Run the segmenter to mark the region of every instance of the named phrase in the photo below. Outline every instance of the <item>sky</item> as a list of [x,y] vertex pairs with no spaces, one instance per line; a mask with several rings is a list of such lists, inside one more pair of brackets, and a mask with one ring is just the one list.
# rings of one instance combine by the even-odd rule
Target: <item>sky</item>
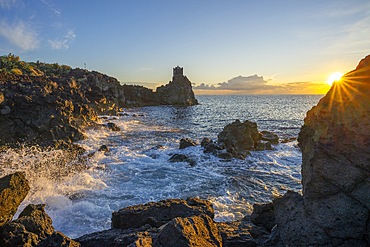
[[184,73],[193,83],[196,94],[300,94],[324,93],[330,88],[326,81],[330,74],[339,71],[344,73],[354,69],[362,58],[370,53],[370,0],[364,0],[222,0],[188,0],[184,1],[146,0],[73,1],[69,0],[0,0],[0,55],[12,53],[20,56],[22,60],[64,64],[94,70],[116,77],[122,83],[143,85],[152,88],[169,82],[172,77],[172,68],[178,65],[184,68]]

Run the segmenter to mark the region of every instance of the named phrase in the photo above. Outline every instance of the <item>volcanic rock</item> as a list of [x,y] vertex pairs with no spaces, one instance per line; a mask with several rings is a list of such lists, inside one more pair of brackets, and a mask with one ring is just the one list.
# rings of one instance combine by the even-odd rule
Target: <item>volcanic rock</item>
[[190,80],[185,76],[183,74],[183,69],[177,66],[173,70],[173,75],[172,80],[166,85],[157,88],[155,93],[157,98],[158,102],[163,105],[182,105],[184,106],[189,105],[189,106],[199,104],[195,97],[192,88]]
[[265,204],[257,203],[253,204],[253,211],[251,215],[251,220],[255,225],[264,227],[267,231],[271,231],[274,226],[275,226],[276,222],[275,223],[274,204],[271,202],[267,203],[263,203]]
[[0,242],[1,246],[7,247],[18,246],[35,246],[43,240],[52,235],[54,231],[51,218],[45,213],[44,208],[45,205],[36,205],[30,204],[22,211],[17,220],[4,224],[0,230]]
[[113,131],[120,131],[121,129],[114,123],[110,122],[106,124],[107,128]]
[[117,228],[124,229],[141,227],[146,224],[156,227],[158,227],[177,217],[188,217],[202,214],[207,215],[212,218],[214,217],[214,211],[211,203],[205,200],[194,198],[189,198],[185,200],[181,199],[170,199],[157,202],[150,202],[146,204],[142,204],[124,208],[112,213],[112,228]]
[[192,166],[196,165],[196,161],[192,159],[185,155],[181,154],[174,154],[174,156],[173,154],[169,160],[171,162],[186,162],[191,166]]
[[247,156],[249,150],[253,150],[256,148],[258,140],[261,140],[261,136],[257,128],[257,124],[253,122],[247,120],[243,123],[238,120],[232,123],[225,126],[223,130],[218,136],[218,143],[221,143],[225,145],[226,149],[229,149],[233,155],[235,157],[243,159]]
[[260,134],[261,134],[261,138],[263,141],[267,141],[271,143],[272,144],[277,144],[279,143],[279,139],[278,135],[272,132],[268,131],[261,131]]
[[78,247],[82,246],[77,242],[71,239],[62,233],[58,231],[57,231],[37,245],[37,247]]
[[188,138],[183,138],[180,140],[180,144],[179,149],[184,149],[188,147],[195,146],[197,145],[197,143]]
[[16,172],[16,173],[8,175],[4,177],[0,178],[0,227],[6,223],[12,220],[13,217],[16,212],[18,207],[28,193],[30,189],[28,182],[23,172]]
[[173,246],[182,247],[186,247],[190,246],[195,247],[213,246],[222,247],[222,240],[217,227],[213,220],[209,216],[205,215],[200,216],[195,216],[184,218],[177,217],[173,219],[165,225],[163,227],[160,232],[158,237],[160,244],[164,247],[169,247]]
[[285,245],[295,246],[300,245],[331,246],[370,246],[370,240],[370,180],[370,80],[370,56],[366,56],[359,64],[356,69],[344,75],[340,81],[334,83],[330,90],[318,104],[308,112],[298,139],[302,154],[302,174],[303,198],[299,194],[289,193],[282,198],[274,202],[276,220],[281,238]]

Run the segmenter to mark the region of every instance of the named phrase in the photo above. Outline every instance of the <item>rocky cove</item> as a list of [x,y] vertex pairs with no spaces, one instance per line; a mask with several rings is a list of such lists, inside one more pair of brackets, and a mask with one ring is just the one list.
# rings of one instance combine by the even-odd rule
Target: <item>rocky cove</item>
[[[212,207],[209,202],[195,198],[185,200],[173,199],[129,207],[112,213],[112,229],[71,240],[59,232],[54,232],[50,218],[45,213],[42,205],[30,205],[19,216],[17,220],[11,221],[16,209],[28,191],[26,179],[20,172],[3,178],[1,183],[2,203],[3,207],[1,232],[4,246],[102,246],[255,246],[369,246],[369,147],[369,98],[370,56],[361,61],[357,68],[344,76],[341,82],[336,83],[318,105],[308,112],[299,136],[299,143],[303,156],[302,173],[303,195],[289,191],[282,198],[277,198],[271,203],[254,205],[252,215],[235,222],[215,222]],[[150,92],[141,87],[128,86],[127,91],[114,83],[120,90],[114,90],[107,77],[101,74],[95,79],[91,79],[89,72],[83,71],[84,76],[74,75],[71,69],[68,79],[61,77],[54,78],[21,76],[3,74],[1,110],[0,123],[7,129],[1,136],[2,144],[14,145],[21,143],[48,145],[69,149],[72,142],[83,137],[83,127],[94,124],[100,112],[112,112],[127,105],[154,104],[179,104],[175,91],[172,95],[173,101],[159,101],[169,92],[164,89],[160,95],[152,98],[142,93],[138,93],[136,97],[132,92]],[[255,128],[247,129],[246,125],[253,127],[253,123],[236,121],[229,126],[235,126],[220,133],[218,143],[207,140],[202,141],[203,147],[216,155],[243,158],[249,150],[268,147],[267,143],[258,142],[263,139]],[[240,131],[235,134],[243,137],[242,133],[248,132],[244,138],[225,138],[236,129]],[[180,104],[189,105],[196,103],[194,95],[185,100]],[[45,117],[54,111],[57,121]],[[183,146],[192,145],[192,140],[183,140]],[[187,83],[188,87],[183,92],[191,92],[191,84]],[[15,128],[11,129],[14,124],[22,124]],[[85,85],[91,86],[84,90]]]

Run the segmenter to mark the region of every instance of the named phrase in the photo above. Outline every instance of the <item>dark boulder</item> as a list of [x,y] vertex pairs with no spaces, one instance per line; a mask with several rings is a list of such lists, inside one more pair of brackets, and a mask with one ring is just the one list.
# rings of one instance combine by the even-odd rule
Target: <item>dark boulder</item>
[[107,128],[113,131],[120,131],[121,129],[114,123],[110,122],[106,124]]
[[107,145],[103,145],[99,147],[98,151],[103,152],[110,152],[110,150]]
[[111,247],[123,246],[140,247],[151,247],[153,242],[153,237],[156,238],[158,230],[157,228],[153,228],[148,225],[141,227],[137,228],[123,229],[115,229],[115,228],[85,235],[75,239],[83,247],[94,247],[98,246]]
[[233,150],[232,154],[237,158],[245,158],[248,154],[248,150],[255,150],[256,146],[257,146],[257,142],[261,140],[261,136],[257,128],[257,124],[253,122],[247,120],[243,123],[238,120],[232,123],[225,126],[223,130],[218,136],[218,144],[222,143],[226,148]]
[[18,207],[28,193],[30,189],[29,184],[23,172],[16,172],[16,173],[8,175],[4,177],[0,178],[0,227],[6,223],[12,220],[13,217],[16,212]]
[[217,226],[222,237],[223,247],[253,247],[258,246],[258,244],[250,232],[253,231],[253,225],[249,224],[247,221],[241,220],[237,220],[239,221],[225,222],[219,222],[218,221]]
[[183,138],[180,140],[180,144],[179,149],[184,149],[188,147],[196,146],[197,144],[197,143],[188,138]]
[[192,159],[185,155],[181,154],[175,154],[171,156],[169,160],[171,162],[187,162],[188,164],[192,166],[196,165],[196,161]]
[[276,224],[275,220],[274,205],[271,201],[270,203],[266,203],[262,204],[259,203],[253,204],[253,211],[251,215],[251,220],[255,225],[264,227],[269,233]]
[[151,202],[134,206],[127,207],[119,210],[112,213],[112,228],[117,228],[124,229],[141,227],[146,224],[156,227],[158,227],[177,217],[188,217],[203,214],[210,216],[212,219],[214,216],[214,211],[211,203],[205,200],[194,198],[189,198],[185,200],[181,199],[170,199],[157,202]]
[[271,143],[272,144],[277,144],[279,143],[279,139],[278,135],[272,132],[268,131],[261,131],[260,134],[261,134],[261,138],[263,141],[267,141]]
[[78,247],[82,246],[77,242],[71,239],[62,233],[58,231],[56,231],[51,235],[37,245],[37,247]]

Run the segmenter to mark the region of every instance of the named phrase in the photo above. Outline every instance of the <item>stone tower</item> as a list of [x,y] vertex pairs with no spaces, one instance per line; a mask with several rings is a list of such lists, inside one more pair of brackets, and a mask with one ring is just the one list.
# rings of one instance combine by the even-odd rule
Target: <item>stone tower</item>
[[176,66],[178,67],[173,68],[173,76],[178,75],[183,75],[183,67]]

